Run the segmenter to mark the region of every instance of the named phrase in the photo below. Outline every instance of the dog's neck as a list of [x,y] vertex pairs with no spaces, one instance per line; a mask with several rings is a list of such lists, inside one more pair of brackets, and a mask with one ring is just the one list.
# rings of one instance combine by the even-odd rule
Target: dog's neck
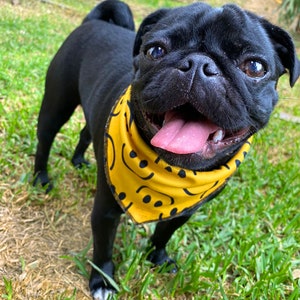
[[201,172],[185,169],[170,165],[160,158],[158,154],[150,147],[145,142],[140,136],[132,115],[130,98],[131,90],[130,86],[117,102],[112,111],[106,127],[105,142],[106,154],[105,161],[107,180],[116,199],[125,212],[137,223],[143,223],[168,219],[183,214],[188,210],[198,207],[214,193],[223,188],[227,181],[233,174],[243,160],[249,150],[251,143],[251,137],[227,163],[212,171]]

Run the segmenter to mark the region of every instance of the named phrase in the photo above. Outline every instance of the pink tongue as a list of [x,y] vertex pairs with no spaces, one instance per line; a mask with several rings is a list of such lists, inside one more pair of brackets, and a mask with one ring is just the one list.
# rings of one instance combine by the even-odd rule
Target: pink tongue
[[204,146],[210,134],[216,131],[219,127],[207,120],[186,120],[183,115],[179,112],[171,111],[166,113],[165,117],[165,121],[163,126],[156,134],[152,139],[151,142],[152,145],[177,154],[189,154],[199,152]]

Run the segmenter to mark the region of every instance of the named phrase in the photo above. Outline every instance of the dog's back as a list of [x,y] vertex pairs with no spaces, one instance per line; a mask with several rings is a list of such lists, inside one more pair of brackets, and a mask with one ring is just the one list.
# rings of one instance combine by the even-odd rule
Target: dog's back
[[[83,131],[78,152],[76,149],[72,162],[77,165],[85,162],[83,155],[91,140],[92,124],[97,124],[99,118],[103,118],[107,111],[99,112],[99,107],[107,107],[106,103],[115,99],[120,90],[114,89],[116,73],[123,83],[124,89],[131,78],[132,64],[132,50],[135,36],[134,27],[134,21],[129,7],[124,3],[114,0],[108,0],[97,5],[84,19],[82,24],[72,32],[62,45],[51,62],[46,75],[45,92],[39,116],[38,127],[38,145],[35,163],[35,177],[34,184],[40,183],[44,186],[48,185],[47,192],[52,188],[47,171],[47,163],[51,146],[58,131],[69,119],[78,105],[83,106],[88,125]],[[88,103],[92,93],[97,94],[97,100],[104,103]],[[129,55],[125,58],[120,53],[124,53],[124,48]]]

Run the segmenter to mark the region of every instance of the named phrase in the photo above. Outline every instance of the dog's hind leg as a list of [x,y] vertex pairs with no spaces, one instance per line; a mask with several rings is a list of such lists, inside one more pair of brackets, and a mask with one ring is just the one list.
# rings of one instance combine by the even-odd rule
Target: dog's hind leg
[[185,223],[186,223],[192,214],[188,215],[180,216],[171,220],[163,221],[159,222],[156,226],[155,232],[151,238],[151,244],[152,242],[151,248],[153,249],[149,254],[147,258],[150,261],[155,265],[161,266],[165,265],[168,271],[172,273],[177,273],[177,266],[175,261],[169,257],[166,250],[166,246],[171,237],[175,231]]
[[80,134],[80,139],[78,145],[77,145],[72,158],[72,163],[76,168],[80,168],[84,165],[89,165],[89,162],[84,158],[84,154],[91,142],[91,136],[88,128],[87,125],[82,129],[82,130]]
[[[48,176],[47,165],[51,147],[56,135],[62,126],[68,121],[75,109],[79,101],[74,101],[74,97],[70,98],[70,96],[63,92],[58,92],[59,88],[57,86],[52,89],[47,89],[51,92],[46,91],[39,114],[37,131],[38,143],[35,159],[34,176],[35,176],[33,186],[39,183],[43,186],[47,186],[46,192],[48,192],[53,188]],[[67,99],[72,99],[71,101],[65,100]]]

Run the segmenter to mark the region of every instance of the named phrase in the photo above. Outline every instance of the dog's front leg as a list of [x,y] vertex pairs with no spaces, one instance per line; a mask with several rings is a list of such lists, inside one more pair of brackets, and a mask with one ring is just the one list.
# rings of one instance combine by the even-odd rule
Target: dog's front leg
[[153,251],[148,255],[147,259],[156,265],[160,266],[164,265],[168,268],[171,273],[177,273],[177,266],[175,261],[169,257],[166,250],[166,246],[171,237],[175,231],[185,223],[186,223],[192,214],[188,215],[184,215],[170,220],[159,222],[156,226],[155,232],[151,238],[151,240]]
[[[113,278],[114,274],[114,265],[112,259],[112,251],[116,233],[122,211],[112,196],[108,186],[97,190],[92,216],[92,227],[94,243],[93,262],[97,266],[110,277]],[[94,299],[101,300],[108,299],[110,294],[114,293],[114,289],[101,275],[101,274],[94,269],[92,269],[90,280],[90,289]]]

